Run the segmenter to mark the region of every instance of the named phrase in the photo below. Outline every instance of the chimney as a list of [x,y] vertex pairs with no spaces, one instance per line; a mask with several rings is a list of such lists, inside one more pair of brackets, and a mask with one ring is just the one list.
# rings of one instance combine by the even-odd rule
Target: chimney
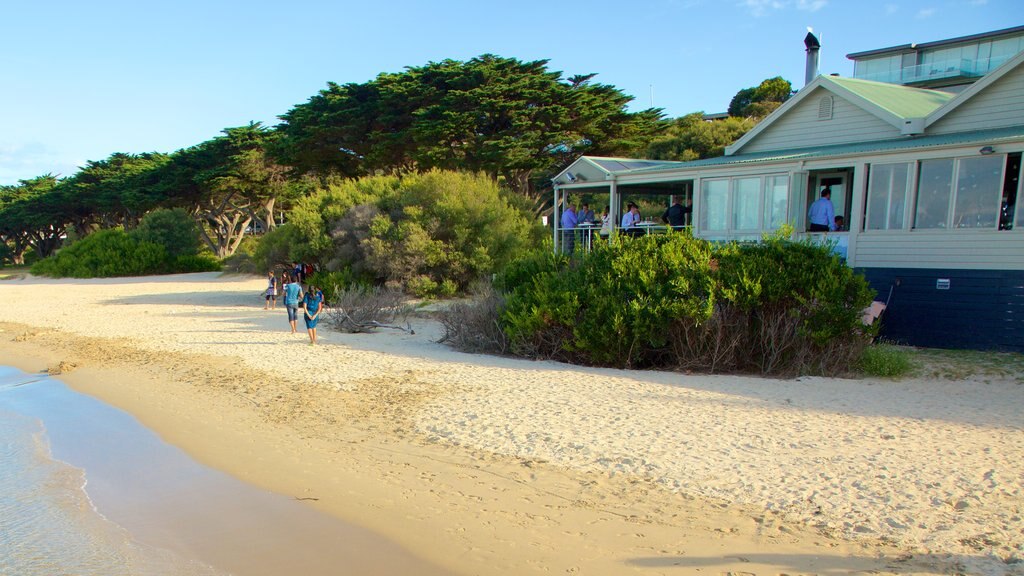
[[808,33],[804,40],[807,55],[806,58],[805,81],[805,86],[814,80],[814,78],[818,75],[820,42],[809,27]]

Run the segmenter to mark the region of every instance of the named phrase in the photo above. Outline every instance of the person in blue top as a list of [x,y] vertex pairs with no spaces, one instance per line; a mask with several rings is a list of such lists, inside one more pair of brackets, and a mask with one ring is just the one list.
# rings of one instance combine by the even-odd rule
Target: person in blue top
[[626,235],[637,236],[643,233],[637,226],[641,221],[641,217],[637,205],[631,202],[627,204],[627,211],[623,216],[621,220],[621,227]]
[[821,197],[811,205],[808,212],[809,232],[826,232],[835,230],[835,217],[833,204],[830,199],[831,193],[829,187],[823,187],[821,191]]
[[563,211],[560,222],[562,230],[562,239],[563,237],[562,248],[563,252],[571,254],[574,250],[575,240],[575,229],[578,224],[578,218],[575,204],[571,204]]
[[304,317],[307,329],[310,339],[310,346],[316,345],[317,335],[316,331],[317,325],[322,308],[322,293],[314,286],[310,286],[304,297]]
[[284,299],[284,304],[288,314],[288,318],[292,333],[297,333],[296,327],[298,306],[302,293],[301,285],[299,284],[297,276],[291,275],[289,283],[285,284],[283,289]]

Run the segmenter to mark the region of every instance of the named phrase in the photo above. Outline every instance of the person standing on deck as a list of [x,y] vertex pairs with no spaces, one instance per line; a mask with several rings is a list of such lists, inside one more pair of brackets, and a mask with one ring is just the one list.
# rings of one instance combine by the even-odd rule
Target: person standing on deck
[[821,191],[821,197],[811,205],[808,212],[809,232],[826,232],[835,230],[835,217],[833,204],[830,199],[831,193],[829,188],[823,187]]
[[575,204],[570,204],[568,208],[562,213],[561,220],[562,236],[563,240],[562,245],[563,252],[570,254],[573,252],[575,245],[575,229],[578,223]]

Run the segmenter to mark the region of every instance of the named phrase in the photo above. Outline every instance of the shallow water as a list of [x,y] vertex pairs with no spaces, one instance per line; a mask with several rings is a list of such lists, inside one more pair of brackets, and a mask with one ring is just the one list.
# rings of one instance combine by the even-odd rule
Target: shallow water
[[226,574],[196,560],[136,542],[125,529],[108,520],[96,510],[85,489],[86,477],[83,470],[53,457],[43,422],[36,416],[23,412],[26,398],[35,394],[40,387],[57,388],[60,384],[0,367],[0,510],[0,574],[36,575],[75,574],[86,576],[97,575],[157,575]]
[[178,449],[167,444],[126,413],[71,390],[58,380],[0,366],[0,575],[38,576],[51,575],[256,576],[282,574],[444,574],[384,538],[316,511],[291,498],[263,491],[196,463]]

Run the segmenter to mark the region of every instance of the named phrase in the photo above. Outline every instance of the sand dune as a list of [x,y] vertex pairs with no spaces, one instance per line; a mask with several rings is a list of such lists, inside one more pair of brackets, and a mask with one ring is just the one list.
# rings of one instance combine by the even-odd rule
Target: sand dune
[[[75,281],[35,279],[0,281],[3,362],[27,365],[44,356],[74,364],[72,384],[136,413],[146,423],[199,458],[249,481],[286,493],[317,494],[319,507],[393,537],[415,552],[465,574],[849,573],[854,572],[1024,574],[1024,387],[1016,378],[958,381],[887,381],[808,378],[789,380],[597,369],[458,353],[436,343],[439,327],[429,320],[413,321],[416,335],[385,331],[364,336],[322,331],[321,346],[310,347],[304,334],[289,334],[283,310],[262,310],[263,278],[194,274],[160,278]],[[110,369],[143,381],[135,384],[103,376]]]

